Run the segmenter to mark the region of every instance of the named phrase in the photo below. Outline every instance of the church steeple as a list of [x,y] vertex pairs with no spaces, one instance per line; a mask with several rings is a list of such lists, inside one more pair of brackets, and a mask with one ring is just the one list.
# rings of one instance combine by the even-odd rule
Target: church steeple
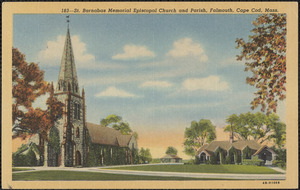
[[79,91],[77,75],[76,71],[75,62],[72,46],[70,34],[69,25],[69,20],[67,20],[68,24],[64,47],[61,62],[60,71],[58,79],[57,87],[56,88],[56,92],[66,92],[68,89],[68,84],[69,82],[71,87],[70,91],[79,95]]

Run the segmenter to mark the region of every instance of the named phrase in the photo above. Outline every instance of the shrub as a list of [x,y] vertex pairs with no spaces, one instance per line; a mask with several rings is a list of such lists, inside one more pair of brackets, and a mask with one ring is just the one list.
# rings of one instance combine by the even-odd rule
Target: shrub
[[153,158],[151,162],[152,163],[160,163],[161,162],[159,158]]
[[284,161],[278,160],[274,160],[272,164],[284,169],[286,168],[286,163]]
[[188,161],[183,164],[185,165],[191,165],[195,164],[195,161],[192,159],[188,160]]
[[196,156],[194,160],[194,164],[198,164],[196,165],[200,164],[200,158]]
[[14,153],[12,156],[13,166],[37,166],[37,159],[35,154],[32,149],[29,149],[27,153],[26,154],[22,154]]
[[214,154],[210,156],[209,164],[217,164],[217,158],[215,154]]
[[225,163],[226,164],[231,164],[231,158],[229,154],[226,156]]
[[244,165],[253,165],[262,166],[264,163],[264,161],[260,159],[258,159],[258,156],[252,156],[252,159],[243,159],[242,162]]

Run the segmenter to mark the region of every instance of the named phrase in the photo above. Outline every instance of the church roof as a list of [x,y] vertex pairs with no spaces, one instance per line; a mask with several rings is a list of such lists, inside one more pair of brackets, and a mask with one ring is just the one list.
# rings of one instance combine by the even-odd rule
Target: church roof
[[87,126],[92,142],[98,144],[116,146],[123,147],[127,147],[132,137],[132,135],[123,135],[120,131],[107,127],[102,126],[100,125],[87,122]]
[[234,149],[242,150],[246,147],[248,146],[251,149],[255,150],[259,150],[261,147],[262,146],[255,141],[253,140],[239,140],[237,141],[233,141],[235,142],[231,143],[228,141],[214,141],[209,144],[206,144],[201,147],[197,153],[197,155],[201,152],[205,150],[206,151],[210,154],[216,151],[218,147],[219,148],[220,148],[227,151],[232,147],[236,148]]
[[[56,90],[57,91],[66,91],[66,87],[70,82],[71,87],[71,91],[72,91],[76,93],[80,93],[78,91],[78,82],[75,64],[75,61],[72,46],[71,40],[69,27],[68,26],[67,30],[64,47],[61,62],[60,71],[58,79],[58,84]],[[65,86],[65,88],[62,87]],[[75,89],[76,87],[76,91]]]

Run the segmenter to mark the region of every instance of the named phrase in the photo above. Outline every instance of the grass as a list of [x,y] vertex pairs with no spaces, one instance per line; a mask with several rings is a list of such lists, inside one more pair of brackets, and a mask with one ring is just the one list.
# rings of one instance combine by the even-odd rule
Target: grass
[[12,169],[13,172],[18,171],[22,171],[33,170],[35,169],[29,168],[12,168]]
[[137,166],[119,167],[109,168],[110,169],[125,170],[129,170],[150,171],[154,171],[175,172],[181,172],[200,173],[225,173],[246,174],[279,174],[281,173],[267,167],[262,166],[242,165],[140,165],[142,166]]
[[216,178],[215,179],[195,178],[175,177],[171,177],[149,176],[128,175],[114,174],[108,174],[102,173],[88,172],[66,171],[54,170],[50,170],[52,171],[37,171],[22,173],[13,173],[11,178],[15,181],[25,181],[46,180],[96,180],[100,181],[102,180],[106,181],[111,180],[144,180],[220,180]]

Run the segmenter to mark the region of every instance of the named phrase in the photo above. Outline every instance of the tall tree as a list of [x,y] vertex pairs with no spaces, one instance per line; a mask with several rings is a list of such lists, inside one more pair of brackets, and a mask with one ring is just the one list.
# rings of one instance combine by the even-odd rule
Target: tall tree
[[[258,112],[254,114],[253,114],[249,112],[247,113],[241,113],[236,119],[236,114],[234,114],[228,117],[229,118],[235,118],[235,123],[233,129],[233,131],[244,139],[252,139],[260,143],[262,143],[266,141],[274,141],[275,143],[278,147],[282,147],[284,145],[285,141],[285,125],[284,123],[279,121],[279,117],[276,114],[272,113],[268,115]],[[231,130],[231,125],[227,125],[224,130],[224,131],[228,131],[227,132]]]
[[171,146],[169,146],[166,151],[166,154],[171,155],[172,155],[176,156],[178,152],[177,149]]
[[284,147],[286,139],[286,124],[282,122],[279,121],[279,117],[275,114],[270,114],[268,117],[268,119],[266,125],[270,126],[270,133],[271,133],[268,139],[272,139],[275,144],[276,148],[278,148],[280,149]]
[[237,56],[237,60],[246,60],[245,64],[246,66],[245,71],[250,71],[253,73],[252,77],[247,77],[246,83],[256,87],[258,89],[255,93],[255,97],[251,104],[251,109],[255,109],[260,104],[262,113],[267,109],[266,113],[276,112],[278,101],[283,101],[286,97],[286,34],[287,30],[286,25],[286,14],[263,14],[256,19],[253,23],[254,27],[251,31],[254,35],[249,36],[249,41],[247,42],[241,38],[236,39],[237,47],[242,49],[241,54]]
[[146,164],[144,163],[150,163],[152,160],[152,156],[150,152],[150,149],[149,148],[145,149],[142,147],[140,150],[139,155],[139,157],[140,163]]
[[[42,135],[43,138],[47,138],[47,134],[49,130],[58,119],[62,116],[63,112],[63,106],[64,104],[60,102],[53,96],[54,92],[53,84],[49,85],[44,79],[44,72],[40,70],[37,64],[33,63],[28,64],[25,59],[25,55],[21,53],[18,49],[14,48],[12,50],[13,53],[12,58],[12,86],[13,103],[12,108],[13,134],[13,138],[18,137],[22,137],[26,139],[27,135],[36,134]],[[47,106],[47,110],[43,110],[39,108],[33,108],[32,104],[37,98],[47,93],[51,94],[50,95],[46,102]]]
[[184,144],[184,152],[188,155],[194,156],[197,151],[198,151],[200,147],[204,145],[204,143],[209,143],[215,139],[216,138],[216,134],[215,127],[211,122],[210,120],[202,119],[198,122],[194,121],[191,122],[191,126],[190,127],[185,129],[185,133],[184,135],[185,139]]
[[[123,134],[127,135],[132,133],[133,132],[128,123],[123,121],[122,118],[122,117],[112,114],[106,117],[106,118],[101,120],[100,123],[101,125],[106,127],[109,126],[119,131]],[[136,137],[138,136],[136,132],[132,134]]]

